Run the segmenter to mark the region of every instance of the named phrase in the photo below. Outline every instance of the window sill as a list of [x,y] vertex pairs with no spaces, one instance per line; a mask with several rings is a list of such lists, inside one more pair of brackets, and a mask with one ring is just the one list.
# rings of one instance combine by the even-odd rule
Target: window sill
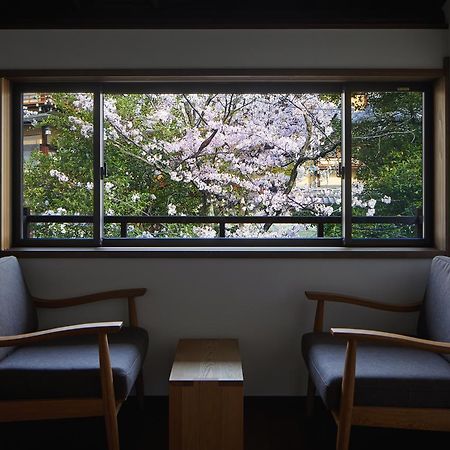
[[0,256],[14,255],[20,258],[299,258],[419,258],[433,258],[434,256],[447,254],[443,251],[435,248],[421,247],[398,248],[380,247],[375,248],[363,247],[354,248],[344,247],[207,247],[110,247],[71,248],[63,247],[56,248],[19,247],[0,252]]

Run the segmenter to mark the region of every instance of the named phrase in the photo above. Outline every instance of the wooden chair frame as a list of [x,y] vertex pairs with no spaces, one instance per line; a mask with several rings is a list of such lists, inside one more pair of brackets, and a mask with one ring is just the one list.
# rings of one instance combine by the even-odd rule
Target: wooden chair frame
[[[108,450],[119,450],[119,440],[117,416],[122,403],[115,399],[113,379],[108,340],[108,334],[119,332],[124,322],[102,322],[100,323],[88,323],[56,328],[18,335],[0,337],[0,347],[25,345],[68,336],[97,335],[98,341],[101,388],[102,394],[100,398],[79,398],[24,400],[0,401],[0,422],[6,422],[36,420],[104,416],[107,436]],[[146,288],[138,288],[103,292],[77,297],[58,299],[43,299],[32,297],[35,306],[39,308],[58,308],[74,306],[106,300],[117,299],[127,299],[128,303],[129,325],[138,326],[135,298],[145,294]],[[142,408],[144,392],[143,375],[141,370],[136,381],[135,386],[139,404]]]
[[[352,425],[393,428],[444,431],[450,431],[450,409],[384,407],[354,406],[354,397],[355,375],[357,349],[357,344],[362,341],[403,346],[438,353],[450,354],[450,343],[428,340],[402,335],[378,331],[344,328],[331,328],[331,334],[347,339],[347,344],[339,410],[331,412],[338,428],[336,450],[348,450]],[[418,312],[422,304],[398,305],[376,302],[366,299],[333,293],[305,291],[306,298],[317,302],[314,326],[314,332],[323,332],[324,311],[326,302],[335,302],[351,304],[385,311],[398,312]],[[314,403],[315,387],[311,377],[309,377],[307,399],[307,414],[311,416]]]

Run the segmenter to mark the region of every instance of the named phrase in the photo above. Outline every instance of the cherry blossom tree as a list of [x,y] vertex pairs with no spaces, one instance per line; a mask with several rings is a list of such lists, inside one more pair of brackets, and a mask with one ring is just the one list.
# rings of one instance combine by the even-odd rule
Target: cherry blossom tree
[[[322,165],[323,161],[338,159],[341,148],[341,109],[339,96],[304,93],[265,93],[231,94],[109,94],[104,96],[105,154],[109,174],[104,183],[106,215],[269,216],[322,216],[341,215],[341,187],[322,188],[314,180],[327,178],[335,168],[332,164]],[[56,150],[48,156],[35,152],[25,166],[25,196],[32,209],[41,213],[92,214],[92,122],[93,94],[54,94],[54,111],[44,121],[54,128],[53,144]],[[308,226],[296,224],[282,227],[268,223],[229,227],[227,235],[237,237],[300,237],[308,234]],[[173,224],[164,226],[138,226],[130,228],[130,235],[148,237],[192,236],[211,237],[218,235],[213,226],[191,225],[187,227]],[[353,206],[368,215],[374,214],[376,203],[387,203],[391,200],[384,195],[377,199],[365,197],[363,182],[354,190]],[[39,190],[36,182],[43,183],[42,175],[46,184],[44,190]]]
[[[192,95],[144,95],[134,96],[134,110],[131,117],[124,117],[117,105],[117,96],[107,96],[105,103],[106,137],[121,153],[130,153],[153,168],[157,174],[178,183],[193,185],[201,194],[202,201],[198,211],[183,211],[183,205],[177,205],[178,212],[189,214],[218,215],[242,214],[275,215],[307,213],[331,215],[335,208],[324,203],[316,188],[298,183],[308,171],[317,171],[316,161],[335,153],[340,145],[339,135],[334,131],[340,115],[337,105],[321,100],[318,94],[197,94]],[[339,199],[339,192],[334,196]]]

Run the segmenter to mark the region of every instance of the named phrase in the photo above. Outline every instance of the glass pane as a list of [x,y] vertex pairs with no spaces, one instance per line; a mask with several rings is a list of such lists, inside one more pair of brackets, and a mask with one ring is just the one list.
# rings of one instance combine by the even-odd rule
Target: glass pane
[[[89,93],[41,93],[23,93],[23,183],[24,227],[26,231],[24,237],[31,238],[93,238],[93,95]],[[38,216],[47,216],[41,222]]]
[[352,95],[352,232],[353,238],[398,239],[407,238],[423,238],[423,92],[359,92]]
[[[341,156],[341,96],[337,94],[228,94],[122,94],[106,95],[104,101],[105,133],[105,160],[109,170],[104,186],[105,215],[118,223],[121,216],[177,216],[204,217],[263,216],[268,218],[267,225],[238,226],[227,224],[225,237],[279,237],[288,238],[341,236],[341,224],[325,223],[322,230],[312,220],[312,225],[272,224],[269,217],[341,217],[341,182],[337,172]],[[133,232],[137,237],[147,231],[156,237],[179,237],[220,236],[217,223],[203,226],[200,230],[196,224],[184,225],[166,224],[161,217],[162,229],[155,234],[149,231],[149,225],[134,224]],[[118,235],[117,225],[115,232],[112,226],[106,228],[106,235]]]
[[278,223],[272,224],[269,229],[270,223],[266,224],[256,223],[258,224],[231,224],[226,226],[226,235],[241,238],[286,238],[309,239],[317,238],[318,234],[317,225],[305,224],[282,224]]
[[[143,239],[166,238],[214,238],[219,236],[219,224],[192,223],[188,224],[184,223],[160,223],[126,222],[127,218],[125,216],[120,223],[106,223],[104,238],[124,238]],[[111,216],[109,219],[114,220]]]

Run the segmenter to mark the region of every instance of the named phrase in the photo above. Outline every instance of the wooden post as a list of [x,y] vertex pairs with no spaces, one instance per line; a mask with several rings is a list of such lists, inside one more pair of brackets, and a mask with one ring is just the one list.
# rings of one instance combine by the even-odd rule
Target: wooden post
[[[315,387],[311,377],[309,375],[308,380],[307,396],[306,403],[306,413],[307,417],[312,416],[314,407]],[[316,311],[314,325],[314,332],[322,332],[323,330],[324,312],[324,308],[325,302],[322,300],[318,300],[316,307]]]
[[[144,382],[142,369],[139,373],[135,383],[135,388],[138,405],[140,410],[143,411],[144,409]],[[136,306],[135,297],[128,297],[128,302],[129,324],[130,326],[137,327],[139,326]]]
[[108,450],[120,450],[118,431],[117,414],[113,381],[113,377],[110,359],[108,340],[106,333],[99,333],[98,337],[99,345],[99,352],[100,370],[102,391],[103,409],[105,421],[108,445]]
[[129,325],[135,327],[139,326],[138,325],[137,312],[136,308],[135,297],[128,297],[128,303],[129,321]]
[[324,311],[324,303],[326,303],[322,300],[318,300],[317,303],[315,319],[314,326],[314,332],[321,332],[323,331]]
[[12,224],[12,134],[11,130],[12,126],[11,107],[11,90],[9,81],[0,77],[0,250],[11,248]]
[[357,344],[355,340],[349,340],[347,344],[344,372],[343,376],[338,425],[338,433],[337,437],[336,450],[348,450],[349,444],[352,418],[352,414],[354,395],[355,378],[356,358],[356,354]]

